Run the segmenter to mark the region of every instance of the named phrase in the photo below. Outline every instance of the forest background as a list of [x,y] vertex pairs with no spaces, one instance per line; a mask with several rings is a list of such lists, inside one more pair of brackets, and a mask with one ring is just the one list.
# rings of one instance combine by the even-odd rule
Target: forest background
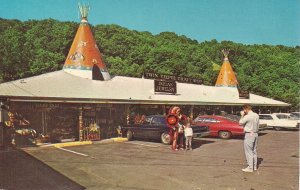
[[[142,77],[144,72],[150,72],[196,78],[203,80],[204,85],[214,85],[223,61],[222,49],[230,49],[229,60],[237,76],[241,88],[255,94],[290,103],[292,110],[298,110],[300,101],[299,93],[300,89],[300,46],[290,47],[279,45],[246,45],[229,41],[219,41],[215,40],[200,42],[172,32],[164,32],[154,35],[149,32],[141,32],[129,29],[116,25],[96,25],[91,28],[105,63],[111,75],[118,75],[134,77]],[[62,69],[65,60],[77,30],[79,23],[71,22],[61,22],[53,19],[24,21],[3,19],[0,18],[0,83],[37,75]]]

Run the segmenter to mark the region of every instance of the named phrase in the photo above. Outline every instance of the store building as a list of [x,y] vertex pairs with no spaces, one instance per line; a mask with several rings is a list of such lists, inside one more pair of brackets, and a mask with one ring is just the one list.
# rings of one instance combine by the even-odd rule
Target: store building
[[[20,120],[25,117],[30,123],[30,128],[34,129],[40,142],[62,142],[66,140],[84,141],[89,140],[99,140],[116,136],[116,126],[125,124],[138,115],[165,114],[170,106],[179,105],[187,115],[195,116],[201,113],[218,114],[222,111],[236,113],[244,103],[252,104],[258,110],[279,109],[285,109],[290,104],[249,93],[246,99],[239,90],[238,84],[226,55],[215,87],[198,84],[185,83],[177,81],[192,81],[197,79],[165,75],[149,74],[142,78],[136,78],[120,76],[111,76],[102,60],[101,55],[87,21],[88,6],[80,6],[82,19],[62,70],[0,84],[0,94],[1,112],[0,122],[4,123],[8,120],[7,111],[18,114]],[[0,138],[2,132],[2,144],[4,124],[0,128]]]

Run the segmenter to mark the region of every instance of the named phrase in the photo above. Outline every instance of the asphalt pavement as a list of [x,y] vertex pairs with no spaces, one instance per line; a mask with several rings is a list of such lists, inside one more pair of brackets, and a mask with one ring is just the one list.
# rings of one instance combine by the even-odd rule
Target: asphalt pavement
[[138,190],[180,190],[184,189],[189,190],[223,189],[228,190],[266,190],[299,189],[299,131],[278,131],[268,130],[260,134],[258,147],[259,167],[257,171],[252,173],[244,173],[240,170],[246,166],[243,148],[243,139],[222,140],[217,138],[203,138],[193,142],[193,151],[172,151],[170,146],[164,145],[158,142],[133,141],[117,143],[97,144],[60,148],[52,147],[37,148],[33,147],[17,150],[0,152],[0,164],[1,170],[0,189],[92,189],[119,190],[123,189]]

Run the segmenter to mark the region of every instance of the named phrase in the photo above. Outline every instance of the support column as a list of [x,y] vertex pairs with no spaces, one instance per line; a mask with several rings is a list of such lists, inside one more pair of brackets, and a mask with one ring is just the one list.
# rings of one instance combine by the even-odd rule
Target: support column
[[166,106],[164,105],[162,105],[162,111],[163,111],[162,113],[165,117],[166,113]]
[[43,135],[47,134],[48,130],[48,113],[50,109],[48,107],[47,109],[43,109],[41,113],[42,115],[42,134],[45,134]]
[[190,115],[189,116],[192,121],[193,119],[193,115],[194,105],[191,105],[190,110]]
[[130,105],[128,104],[125,105],[126,121],[126,124],[129,125],[130,123]]
[[45,122],[44,111],[43,109],[41,113],[42,115],[42,134],[46,134],[45,131]]
[[3,106],[4,108],[4,104],[1,100],[0,102],[0,147],[4,147],[4,111]]
[[79,108],[79,141],[83,141],[84,140],[83,137],[83,109],[81,105]]

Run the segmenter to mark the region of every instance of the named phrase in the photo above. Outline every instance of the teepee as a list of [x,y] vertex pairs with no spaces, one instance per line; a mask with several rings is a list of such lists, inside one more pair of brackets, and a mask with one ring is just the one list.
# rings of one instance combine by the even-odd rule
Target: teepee
[[111,78],[109,73],[102,59],[101,54],[94,38],[88,22],[87,18],[90,8],[88,5],[80,5],[79,3],[79,8],[81,16],[81,21],[78,29],[70,49],[67,57],[64,64],[63,70],[71,74],[81,77],[96,80],[110,80]]
[[215,86],[226,87],[236,87],[238,86],[238,82],[235,74],[232,68],[228,58],[229,50],[224,49],[222,52],[224,56],[223,64],[220,70]]

